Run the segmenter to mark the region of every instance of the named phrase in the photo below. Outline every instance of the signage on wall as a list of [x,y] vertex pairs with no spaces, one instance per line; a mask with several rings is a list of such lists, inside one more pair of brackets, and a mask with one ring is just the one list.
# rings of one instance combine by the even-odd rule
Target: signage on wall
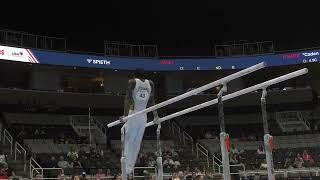
[[194,71],[231,70],[237,70],[246,68],[264,61],[269,66],[280,66],[319,62],[320,56],[320,50],[316,50],[279,54],[252,56],[231,57],[219,58],[211,57],[213,58],[182,58],[176,57],[173,59],[162,59],[158,57],[153,58],[139,57],[126,57],[104,56],[88,55],[48,51],[4,46],[0,46],[0,60],[16,61],[30,63],[35,63],[51,65],[59,65],[75,67],[102,68],[116,70],[134,70],[138,68],[142,68],[146,71]]
[[5,60],[15,61],[31,63],[39,63],[39,61],[37,59],[29,49],[22,48],[18,48],[5,46],[0,46],[0,59]]

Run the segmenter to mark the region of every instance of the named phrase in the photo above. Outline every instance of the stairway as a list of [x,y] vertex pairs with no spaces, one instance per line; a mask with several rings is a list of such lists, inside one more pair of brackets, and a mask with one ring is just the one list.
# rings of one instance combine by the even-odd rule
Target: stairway
[[186,170],[186,167],[194,168],[195,167],[201,168],[205,167],[207,171],[212,171],[212,159],[209,154],[209,168],[207,158],[203,154],[199,153],[197,158],[197,149],[194,141],[190,135],[182,129],[179,125],[174,122],[166,122],[166,123],[161,130],[162,130],[162,134],[168,135],[172,139],[175,141],[175,148],[182,149],[183,149],[183,152],[179,154],[179,157],[184,160],[182,160],[181,165],[181,169]]
[[[14,160],[14,152],[13,152],[11,156],[10,151],[10,145],[8,144],[3,145],[3,144],[1,141],[0,148],[7,156],[7,162],[9,166],[9,167],[13,168],[17,176],[22,177],[29,177],[29,169],[28,162],[26,162],[26,171],[24,171],[24,166],[25,164],[23,160]],[[12,150],[14,151],[14,149]],[[21,159],[20,157],[19,159]]]
[[106,128],[97,120],[93,117],[91,117],[91,121],[90,126],[89,128],[88,116],[78,115],[73,115],[69,117],[70,121],[70,124],[76,133],[80,136],[85,136],[89,138],[90,138],[90,130],[91,132],[91,140],[92,144],[106,144],[106,138],[107,140],[106,132]]
[[297,111],[285,111],[281,112],[276,112],[276,120],[283,132],[305,131],[309,131],[310,129],[310,124],[307,119],[303,116],[301,112]]

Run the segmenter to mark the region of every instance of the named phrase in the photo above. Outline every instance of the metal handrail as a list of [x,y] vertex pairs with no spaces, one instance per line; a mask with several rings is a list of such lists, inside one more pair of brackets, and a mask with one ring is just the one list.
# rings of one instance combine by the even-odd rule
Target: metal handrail
[[58,39],[65,40],[65,38],[54,37],[50,36],[37,35],[26,32],[21,31],[13,30],[2,28],[1,27],[0,31],[5,32],[17,33],[19,34],[32,36],[45,37],[54,39]]
[[4,138],[3,143],[5,146],[6,140],[10,143],[10,154],[12,157],[13,153],[13,138],[11,134],[5,129],[4,130]]
[[186,131],[183,131],[183,141],[185,146],[185,140],[188,139],[191,141],[191,148],[192,154],[194,150],[193,145],[194,140],[193,139]]
[[304,122],[309,128],[310,130],[310,122],[306,119],[304,118],[301,112],[297,112],[298,118]]
[[17,152],[21,154],[23,154],[24,171],[25,173],[26,171],[26,161],[27,151],[19,144],[21,143],[16,142],[15,145],[15,152],[14,150],[15,157],[14,159],[16,162],[17,158]]
[[[232,165],[232,164],[228,166],[233,167],[242,167],[243,168],[243,172],[245,172],[246,171],[245,166],[245,165],[241,163],[242,164],[236,164]],[[223,166],[222,163],[219,167],[219,173],[220,173],[224,172],[222,171],[221,170]],[[237,172],[232,172],[229,174],[241,174],[241,171]]]
[[182,139],[181,136],[181,130],[179,126],[174,122],[172,124],[172,131],[174,135],[175,131],[174,129],[176,129],[179,139],[180,143]]
[[94,121],[98,128],[102,130],[103,134],[106,136],[107,135],[107,131],[103,124],[99,121],[95,119],[94,120]]
[[[186,140],[189,140],[191,145],[191,150],[193,154],[194,150],[194,139],[185,131],[181,129],[177,123],[173,122],[172,123],[172,127],[170,127],[174,135],[174,133],[177,132],[180,142],[181,142],[181,139],[184,145],[186,144]],[[176,128],[176,131],[175,130]]]
[[219,169],[222,164],[222,162],[219,158],[214,155],[216,154],[213,154],[212,157],[212,164],[213,162],[212,167],[214,172],[215,172],[215,168],[217,165],[218,168],[219,173],[220,171],[220,169]]
[[222,160],[220,160],[217,156],[213,154],[213,158],[219,160],[217,161],[221,163],[219,164],[222,164]]
[[133,173],[133,178],[142,178],[146,176],[135,176],[134,172],[136,172],[134,170],[137,169],[154,169],[154,173],[156,177],[157,175],[156,176],[157,172],[155,167],[154,167],[135,167],[134,166]]
[[61,170],[62,173],[63,171],[63,169],[61,168],[33,168],[31,174],[32,172],[32,176],[30,176],[31,179],[35,179],[35,177],[33,175],[35,170],[38,174],[40,172],[37,170],[41,170],[42,172],[41,177],[42,175],[41,179],[59,179],[57,178],[44,178],[43,175],[43,171],[46,170]]
[[[53,48],[52,43],[54,41],[60,41],[61,45],[63,43],[62,47],[64,51],[67,49],[66,45],[67,43],[65,38],[49,37],[51,36],[36,35],[24,32],[11,30],[5,29],[0,29],[0,32],[2,32],[2,35],[4,40],[2,43],[6,45],[12,45],[25,48],[28,47],[30,48],[45,49]],[[10,43],[8,37],[13,34],[17,41],[13,43]],[[25,39],[26,38],[30,40],[31,40],[33,45],[27,45]],[[49,46],[47,42],[51,42]],[[40,42],[40,45],[37,43]]]
[[197,159],[199,159],[199,152],[201,152],[207,159],[207,167],[211,166],[209,164],[209,154],[208,150],[201,145],[202,144],[196,143],[196,149],[197,155]]
[[[316,173],[316,176],[319,176],[320,170],[319,168],[308,168],[304,169],[284,169],[274,170],[275,174],[282,174],[285,176],[283,177],[288,177],[288,173],[296,173],[303,172],[312,173],[312,172]],[[239,172],[240,175],[244,175],[247,176],[253,174],[251,175],[260,174],[265,174],[265,175],[267,174],[267,170],[252,170],[254,171],[248,170],[250,171],[245,171]]]
[[[33,172],[36,171],[37,173],[42,175],[43,177],[43,169],[31,156],[29,163],[30,161],[30,165],[29,169],[30,173],[30,177],[32,180],[33,176]],[[41,170],[41,174],[39,171],[37,170]],[[33,163],[36,165],[35,167],[33,164]]]

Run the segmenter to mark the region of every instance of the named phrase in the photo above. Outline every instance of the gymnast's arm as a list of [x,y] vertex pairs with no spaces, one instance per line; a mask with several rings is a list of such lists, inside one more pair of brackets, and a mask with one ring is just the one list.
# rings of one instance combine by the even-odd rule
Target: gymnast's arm
[[[149,106],[151,106],[155,105],[154,93],[155,91],[154,83],[150,80],[149,81],[151,87],[151,91],[149,101]],[[155,119],[159,117],[158,116],[157,110],[154,110],[153,113],[153,115]]]
[[124,110],[123,117],[128,116],[130,108],[134,108],[131,106],[133,106],[133,102],[132,91],[134,89],[135,85],[135,81],[134,79],[130,79],[128,82],[128,87],[127,89],[125,98],[124,103]]

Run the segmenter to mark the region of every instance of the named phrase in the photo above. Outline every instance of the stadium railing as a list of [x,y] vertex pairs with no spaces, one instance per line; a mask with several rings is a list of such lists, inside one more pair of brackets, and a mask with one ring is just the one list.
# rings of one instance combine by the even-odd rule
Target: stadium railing
[[3,139],[4,137],[3,142],[4,146],[6,143],[7,140],[10,145],[10,154],[12,157],[13,153],[13,138],[11,134],[5,129],[4,130],[4,135]]
[[222,166],[222,162],[214,153],[212,156],[212,161],[213,165],[212,163],[213,172],[215,173],[216,169],[217,166],[219,172],[220,174],[220,167]]
[[211,166],[209,164],[209,154],[208,150],[201,145],[202,144],[196,143],[196,147],[197,159],[199,159],[199,152],[204,156],[206,157],[207,165],[207,167]]
[[132,56],[147,57],[158,57],[158,46],[155,44],[149,45],[151,44],[136,44],[124,42],[108,41],[105,40],[104,43],[104,54],[110,56],[127,56],[134,57]]
[[191,150],[193,154],[194,149],[193,146],[193,142],[194,142],[192,137],[185,131],[183,131],[183,143],[185,146],[186,142],[186,141],[190,141],[191,146]]
[[179,141],[184,143],[182,144],[185,145],[186,145],[186,142],[189,142],[191,146],[191,151],[193,154],[194,150],[194,141],[193,139],[187,132],[180,128],[178,124],[173,121],[172,122],[170,126],[169,124],[169,128],[172,130],[172,134],[176,136],[177,137],[179,137]]
[[40,174],[43,178],[43,168],[31,157],[29,161],[29,166],[30,164],[29,169],[30,173],[30,177],[32,180],[34,176],[34,172],[37,174],[35,175]]
[[[45,170],[46,171],[51,171],[52,174],[54,174],[54,172],[58,171],[62,173],[63,171],[63,169],[61,168],[42,168],[38,167],[40,168],[33,168],[31,173],[32,173],[30,177],[32,179],[36,179],[40,178],[36,176],[38,175],[40,174],[37,172],[41,171],[41,178],[39,179],[49,179],[47,180],[59,179],[58,177],[54,178],[56,177],[44,177],[43,175]],[[35,177],[34,174],[36,175]],[[36,173],[34,173],[35,171]],[[57,172],[56,174],[58,174]]]
[[[310,168],[292,169],[281,169],[275,170],[275,175],[281,175],[285,178],[287,178],[294,174],[301,173],[310,173],[309,176],[319,176],[320,174],[320,168],[318,167],[316,168]],[[239,175],[243,176],[262,175],[267,175],[267,170],[246,170],[244,171],[239,171]]]
[[177,135],[178,136],[180,143],[182,138],[181,136],[182,132],[180,131],[182,131],[180,127],[175,123],[172,123],[172,133]]
[[16,46],[24,48],[46,49],[51,50],[66,51],[66,42],[67,44],[66,39],[62,38],[53,37],[38,35],[32,34],[25,32],[11,30],[5,29],[0,29],[0,44],[5,45],[12,46]]
[[[233,167],[241,167],[242,168],[242,172],[246,172],[245,165],[243,164],[231,164],[228,166]],[[222,173],[223,171],[223,165],[222,163],[219,167],[219,173]],[[236,172],[232,172],[229,174],[240,174],[240,171]]]
[[142,170],[142,171],[147,170],[152,171],[148,173],[151,173],[149,174],[156,175],[156,171],[157,172],[155,167],[134,167],[133,173],[133,177],[134,179],[137,178],[145,178],[144,172],[141,173],[143,174],[135,174],[137,171]]
[[15,142],[15,145],[14,156],[15,154],[14,159],[16,162],[17,158],[17,153],[22,154],[23,158],[24,168],[24,172],[26,172],[26,164],[27,152],[23,146],[22,146],[17,142]]

